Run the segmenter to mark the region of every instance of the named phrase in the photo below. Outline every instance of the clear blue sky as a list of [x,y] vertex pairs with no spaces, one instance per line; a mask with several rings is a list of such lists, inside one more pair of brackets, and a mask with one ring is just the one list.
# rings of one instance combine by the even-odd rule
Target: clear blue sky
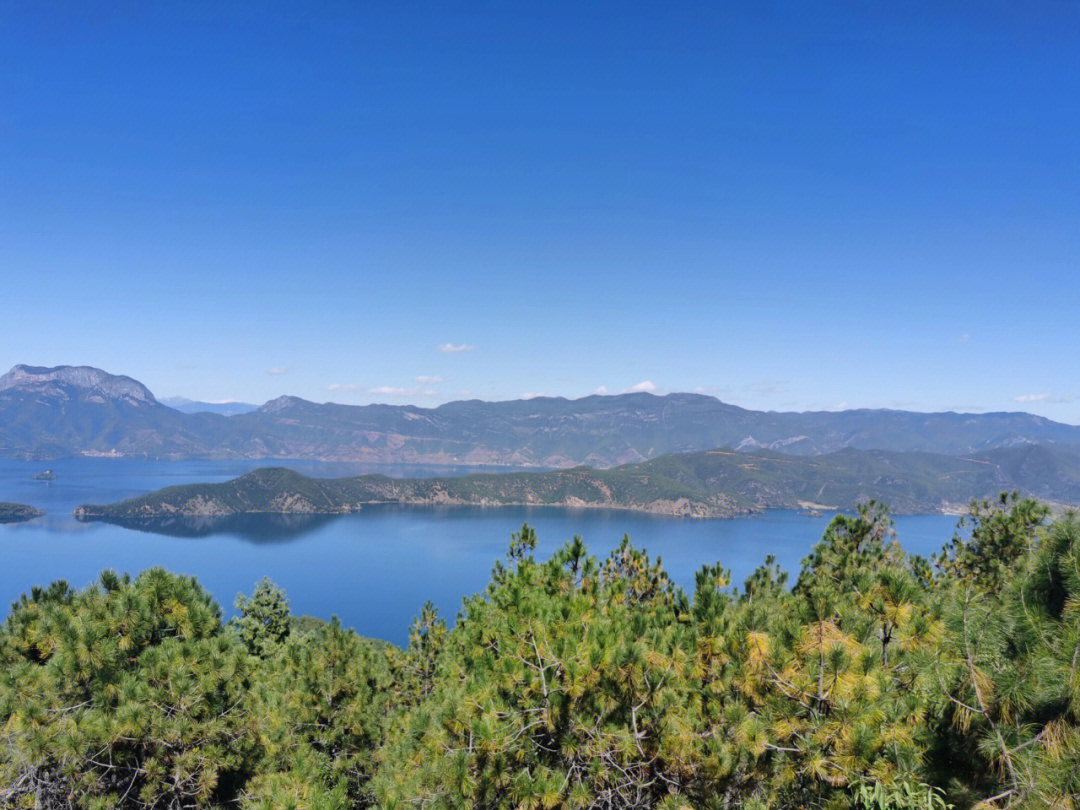
[[659,391],[702,390],[747,407],[779,409],[886,406],[920,409],[1028,410],[1080,424],[1080,3],[802,2],[431,2],[0,2],[0,363],[89,364],[138,377],[160,396],[262,401],[287,392],[315,400],[436,403],[461,397],[512,398],[532,391],[573,397],[649,383]]

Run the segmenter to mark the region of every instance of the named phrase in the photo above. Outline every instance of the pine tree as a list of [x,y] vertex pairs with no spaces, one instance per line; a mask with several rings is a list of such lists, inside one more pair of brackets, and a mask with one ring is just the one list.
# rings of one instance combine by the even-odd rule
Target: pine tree
[[238,593],[235,602],[235,607],[239,614],[230,623],[236,630],[241,640],[253,656],[266,657],[276,651],[289,635],[290,629],[290,619],[289,603],[284,591],[267,578],[257,583],[250,598]]
[[44,807],[159,807],[208,806],[250,767],[254,754],[244,702],[249,682],[248,658],[241,647],[222,633],[220,609],[193,579],[151,569],[133,580],[106,571],[98,585],[76,594],[61,583],[23,598],[15,605],[0,635],[0,785],[7,785],[7,799]]

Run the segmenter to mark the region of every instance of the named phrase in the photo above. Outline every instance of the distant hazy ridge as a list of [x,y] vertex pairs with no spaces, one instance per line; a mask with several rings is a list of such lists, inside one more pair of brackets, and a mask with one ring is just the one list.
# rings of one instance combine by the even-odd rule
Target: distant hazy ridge
[[749,411],[697,394],[591,396],[576,400],[544,398],[498,402],[460,401],[436,407],[318,404],[293,397],[278,398],[251,412],[227,416],[208,412],[184,413],[160,403],[146,387],[132,379],[85,367],[44,368],[17,366],[0,379],[0,457],[45,458],[73,455],[116,455],[164,458],[251,458],[437,464],[491,464],[564,468],[582,464],[602,468],[645,460],[671,453],[729,447],[744,451],[770,449],[801,456],[829,453],[848,448],[960,455],[1035,444],[1080,446],[1080,428],[1024,413],[958,414],[873,410],[791,413]]

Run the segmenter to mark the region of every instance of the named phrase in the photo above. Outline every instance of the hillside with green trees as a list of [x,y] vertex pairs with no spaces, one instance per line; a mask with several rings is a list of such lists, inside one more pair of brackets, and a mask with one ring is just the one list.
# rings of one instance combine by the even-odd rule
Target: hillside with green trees
[[36,508],[25,504],[8,502],[0,502],[0,524],[7,523],[14,523],[27,521],[41,516],[43,512]]
[[673,585],[660,563],[626,540],[605,558],[592,557],[578,538],[544,561],[535,557],[536,534],[527,526],[515,535],[484,591],[468,598],[449,625],[426,604],[412,626],[408,649],[367,641],[334,622],[292,618],[285,595],[268,580],[237,600],[237,618],[226,623],[219,605],[192,579],[154,568],[133,578],[109,572],[81,592],[60,581],[20,597],[0,630],[0,808],[223,808],[272,809],[631,808],[851,808],[1073,808],[1080,793],[1080,522],[1071,514],[1055,519],[1036,501],[1007,496],[973,504],[967,518],[933,561],[907,555],[897,542],[887,510],[875,503],[834,519],[792,580],[769,559],[736,589],[721,564],[703,564],[692,592]]
[[262,468],[227,482],[175,486],[114,504],[80,506],[75,515],[85,519],[137,520],[176,517],[217,518],[256,513],[310,515],[354,512],[369,504],[383,503],[499,506],[528,505],[622,509],[700,517],[725,517],[776,508],[817,508],[850,509],[869,499],[889,502],[898,513],[955,511],[972,500],[1003,490],[1017,490],[1057,504],[1080,504],[1080,451],[1030,445],[1019,448],[1003,448],[968,457],[848,449],[816,457],[791,456],[771,451],[750,453],[721,450],[667,455],[645,462],[601,470],[582,467],[566,470],[481,474],[453,477],[398,479],[377,475],[335,479],[312,478],[284,468]]

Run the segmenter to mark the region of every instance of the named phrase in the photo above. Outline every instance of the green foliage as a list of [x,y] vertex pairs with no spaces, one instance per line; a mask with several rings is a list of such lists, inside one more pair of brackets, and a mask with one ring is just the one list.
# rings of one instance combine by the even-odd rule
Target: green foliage
[[362,805],[367,782],[374,770],[374,754],[382,739],[382,725],[388,712],[400,701],[400,685],[394,677],[403,665],[395,648],[371,643],[346,630],[335,620],[300,638],[291,640],[259,668],[248,702],[263,753],[257,772],[244,791],[244,807],[257,808],[307,807],[324,810]]
[[913,785],[908,783],[887,786],[879,782],[872,784],[863,783],[857,786],[854,797],[856,809],[863,810],[949,810],[954,806],[947,802],[942,789],[923,783]]
[[38,588],[15,604],[0,636],[0,784],[8,785],[6,799],[32,806],[46,798],[72,797],[77,806],[89,808],[124,806],[207,806],[216,800],[219,790],[247,768],[252,756],[247,715],[243,710],[250,674],[246,652],[222,633],[220,610],[193,580],[153,568],[133,580],[105,571],[97,585],[76,594],[62,582],[43,590]]
[[[1017,492],[1001,494],[997,501],[984,500],[972,502],[967,518],[962,520],[953,539],[943,552],[940,564],[950,569],[959,577],[971,581],[982,589],[997,590],[1015,567],[1017,561],[1031,551],[1036,539],[1036,530],[1042,525],[1049,513],[1048,507],[1030,499],[1021,499]],[[965,536],[962,530],[971,529]]]
[[420,614],[414,621],[410,629],[410,641],[408,661],[412,685],[424,695],[430,694],[434,686],[434,679],[438,657],[444,644],[447,631],[446,623],[438,614],[437,608],[429,600],[423,606]]
[[996,503],[975,503],[969,520],[932,566],[902,552],[886,508],[872,502],[834,520],[804,562],[792,588],[771,557],[735,591],[720,564],[701,567],[691,594],[673,584],[659,562],[624,539],[606,559],[591,557],[578,537],[546,560],[535,559],[536,534],[528,525],[515,533],[486,590],[466,600],[452,628],[428,602],[412,624],[408,651],[366,640],[332,622],[289,616],[284,594],[266,580],[239,602],[235,629],[222,626],[220,610],[193,580],[152,569],[133,580],[106,572],[98,585],[76,592],[61,582],[22,597],[0,631],[0,807],[160,808],[238,806],[251,809],[562,808],[905,810],[1077,807],[1080,790],[1080,523],[1070,514],[1051,522],[1044,507],[1009,495]]
[[[1004,541],[984,544],[976,566],[959,568],[961,576],[947,580],[948,593],[942,604],[947,633],[936,660],[941,692],[934,719],[942,731],[941,746],[949,761],[964,760],[972,765],[972,782],[964,792],[999,796],[999,802],[1022,807],[1073,807],[1080,793],[1080,524],[1070,515],[1046,528],[1026,523],[1034,504],[1012,501],[991,517]],[[970,558],[965,547],[955,556],[964,561]],[[993,591],[979,586],[988,580],[998,587]],[[1024,564],[1008,567],[1007,562],[1018,557]],[[1025,527],[1023,536],[1014,536],[1018,527]]]
[[249,652],[260,657],[266,657],[276,651],[289,634],[291,629],[289,603],[284,591],[266,577],[256,585],[251,598],[238,593],[234,605],[239,614],[231,623]]

